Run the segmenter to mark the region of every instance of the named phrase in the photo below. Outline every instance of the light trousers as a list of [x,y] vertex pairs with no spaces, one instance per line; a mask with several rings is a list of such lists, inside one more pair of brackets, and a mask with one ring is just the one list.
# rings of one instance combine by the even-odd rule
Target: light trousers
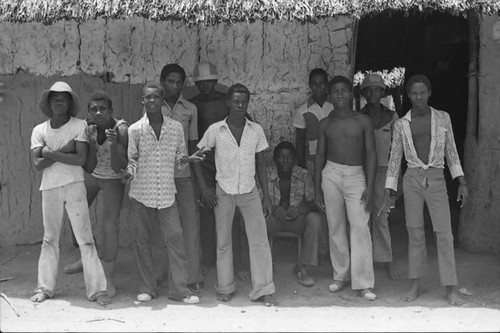
[[427,263],[427,255],[424,225],[424,201],[427,205],[431,219],[437,247],[438,263],[441,285],[448,286],[456,285],[457,281],[451,224],[450,211],[446,184],[444,176],[443,169],[431,168],[425,170],[417,168],[407,169],[403,179],[403,187],[406,223],[408,232],[409,240],[408,250],[409,254],[409,279],[415,279],[420,278],[425,275]]
[[[346,281],[351,280],[351,285],[353,290],[372,288],[374,284],[374,274],[372,256],[372,245],[369,224],[370,215],[365,209],[365,205],[361,200],[362,195],[366,188],[366,181],[362,166],[347,166],[328,161],[322,171],[322,187],[329,230],[330,255],[333,268],[333,276],[334,280]],[[348,238],[346,230],[346,213],[350,228],[350,237]]]
[[373,252],[373,261],[378,262],[392,262],[392,256],[391,239],[388,220],[388,212],[384,209],[379,216],[377,214],[384,204],[385,181],[386,177],[387,167],[381,167],[379,166],[376,174],[373,197],[373,202],[374,204],[371,213],[371,229]]
[[99,295],[106,293],[107,285],[103,269],[97,253],[93,237],[84,182],[80,181],[51,189],[42,191],[42,206],[44,233],[38,265],[38,285],[34,293],[43,292],[50,297],[54,296],[60,256],[59,242],[63,221],[63,211],[66,209],[71,225],[80,249],[87,298],[93,302]]
[[200,245],[200,221],[196,202],[195,201],[195,195],[193,183],[191,177],[183,177],[181,178],[175,178],[175,184],[177,191],[176,196],[176,200],[183,232],[187,264],[188,280],[187,279],[188,284],[201,282],[203,279],[201,269],[201,263],[200,256],[201,252]]
[[232,240],[232,230],[235,208],[238,207],[243,217],[249,245],[250,267],[252,283],[252,289],[249,295],[250,300],[256,300],[265,295],[275,294],[275,287],[273,282],[272,261],[267,233],[266,222],[264,218],[261,200],[259,193],[255,186],[250,193],[232,195],[227,193],[217,184],[216,189],[216,193],[219,199],[218,204],[214,209],[216,220],[217,248],[217,279],[216,292],[220,294],[227,294],[232,293],[237,289],[234,280]]

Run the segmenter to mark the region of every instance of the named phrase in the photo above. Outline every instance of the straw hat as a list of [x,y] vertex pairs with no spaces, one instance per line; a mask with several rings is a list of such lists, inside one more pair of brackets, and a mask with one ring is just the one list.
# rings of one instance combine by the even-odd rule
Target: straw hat
[[71,87],[67,83],[62,81],[58,81],[53,84],[50,89],[42,92],[39,102],[39,107],[42,112],[50,118],[52,117],[52,112],[48,98],[51,91],[56,92],[66,92],[72,95],[72,99],[71,103],[69,107],[69,112],[71,116],[76,116],[79,111],[80,107],[80,101],[78,95],[72,91]]
[[361,86],[361,90],[362,90],[368,87],[379,87],[383,89],[386,89],[387,87],[383,79],[379,74],[371,73],[366,75],[363,81]]
[[217,69],[215,65],[207,61],[203,61],[205,62],[201,62],[196,65],[193,71],[193,79],[196,83],[198,81],[211,80],[216,80],[218,79],[217,74]]

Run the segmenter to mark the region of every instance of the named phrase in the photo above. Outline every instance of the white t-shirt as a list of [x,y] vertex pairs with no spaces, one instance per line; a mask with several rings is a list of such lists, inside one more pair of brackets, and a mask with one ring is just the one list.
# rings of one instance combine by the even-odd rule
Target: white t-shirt
[[[83,142],[88,142],[85,132],[86,125],[85,121],[71,116],[69,121],[59,128],[55,129],[52,128],[49,120],[36,126],[33,130],[31,138],[31,149],[45,146],[54,151],[62,148],[72,140]],[[47,190],[84,180],[84,172],[81,166],[65,164],[60,162],[56,162],[43,170],[43,172],[40,190]]]

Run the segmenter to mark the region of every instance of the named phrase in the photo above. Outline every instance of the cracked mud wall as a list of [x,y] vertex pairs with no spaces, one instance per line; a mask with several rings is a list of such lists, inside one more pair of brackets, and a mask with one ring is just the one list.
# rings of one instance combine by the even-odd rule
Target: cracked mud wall
[[481,252],[500,253],[500,90],[499,86],[500,78],[500,16],[483,16],[480,28],[479,38],[480,42],[479,49],[479,102],[477,138],[469,136],[466,141],[465,152],[465,171],[470,194],[470,201],[462,210],[460,218],[460,226],[459,233],[461,245],[471,252]]
[[[293,140],[295,131],[290,124],[294,110],[307,99],[309,90],[307,85],[308,73],[313,68],[322,67],[331,75],[349,75],[351,69],[349,47],[352,35],[350,17],[319,19],[316,23],[282,22],[261,22],[211,26],[188,26],[179,22],[155,22],[140,18],[125,20],[109,20],[99,19],[82,23],[62,21],[49,25],[38,23],[0,23],[0,84],[0,144],[0,246],[37,242],[42,239],[41,198],[38,188],[42,174],[33,168],[30,156],[30,138],[33,127],[47,118],[37,108],[37,101],[42,90],[48,89],[53,82],[62,78],[80,95],[83,109],[78,117],[85,118],[87,98],[93,90],[103,89],[109,92],[113,101],[115,115],[132,123],[140,117],[141,110],[140,99],[142,86],[147,82],[158,82],[161,69],[166,63],[177,62],[185,68],[187,73],[187,93],[193,93],[191,74],[194,66],[200,60],[209,60],[217,65],[221,84],[227,86],[237,82],[247,85],[252,94],[248,112],[263,126],[271,147],[283,139]],[[121,215],[121,244],[126,245],[130,241],[131,227],[126,200]],[[60,243],[67,244],[71,242],[68,223],[65,223]],[[93,214],[103,208],[98,205],[92,208]]]

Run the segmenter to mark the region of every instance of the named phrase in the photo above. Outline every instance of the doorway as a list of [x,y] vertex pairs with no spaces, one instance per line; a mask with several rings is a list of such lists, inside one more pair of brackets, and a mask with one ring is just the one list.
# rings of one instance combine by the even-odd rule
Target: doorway
[[[467,113],[468,91],[468,65],[469,61],[468,38],[468,23],[464,17],[435,12],[431,13],[395,13],[391,12],[363,18],[359,20],[357,39],[355,71],[369,71],[390,70],[396,67],[402,67],[406,68],[405,83],[413,74],[426,74],[431,81],[432,85],[432,95],[429,101],[430,105],[439,110],[443,110],[449,113],[451,118],[457,149],[463,165],[463,149],[464,145]],[[447,167],[445,170],[451,211],[452,227],[456,246],[458,239],[457,234],[460,208],[456,201],[458,186],[457,182],[452,180]],[[402,101],[401,107],[396,110],[401,118],[412,107],[404,90],[400,88]]]

